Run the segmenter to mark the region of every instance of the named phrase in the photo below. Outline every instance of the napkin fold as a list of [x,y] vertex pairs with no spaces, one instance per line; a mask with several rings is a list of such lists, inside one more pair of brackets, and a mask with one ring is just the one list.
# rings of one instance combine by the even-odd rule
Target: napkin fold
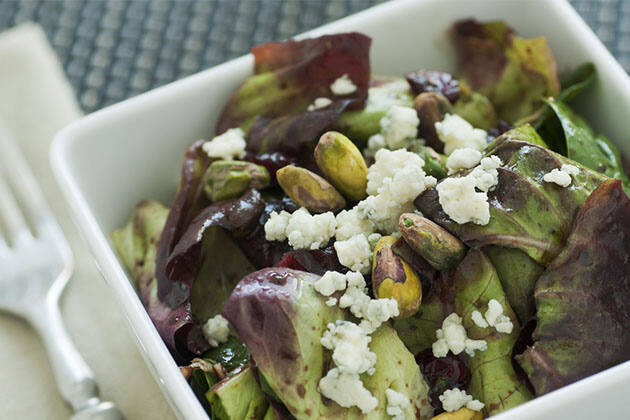
[[[49,146],[56,132],[82,115],[70,86],[64,75],[63,70],[42,29],[38,25],[27,23],[0,34],[0,115],[17,142],[41,186],[48,202],[72,248],[76,263],[74,274],[61,300],[61,310],[68,331],[78,349],[94,372],[104,400],[114,401],[128,420],[143,419],[174,419],[175,417],[137,350],[123,316],[99,273],[87,248],[80,237],[53,177],[49,162]],[[38,337],[26,322],[0,312],[0,419],[67,419],[72,413],[58,393],[45,351]]]

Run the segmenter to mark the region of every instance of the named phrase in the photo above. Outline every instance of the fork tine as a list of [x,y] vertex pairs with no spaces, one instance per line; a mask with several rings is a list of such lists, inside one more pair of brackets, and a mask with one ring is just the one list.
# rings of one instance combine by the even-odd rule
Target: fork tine
[[26,162],[10,134],[0,119],[0,169],[3,169],[10,185],[12,186],[16,197],[22,205],[25,215],[32,224],[37,234],[42,224],[48,222],[51,216],[39,186]]
[[30,232],[15,198],[0,172],[0,217],[7,232],[9,242],[15,244],[25,239],[30,236]]

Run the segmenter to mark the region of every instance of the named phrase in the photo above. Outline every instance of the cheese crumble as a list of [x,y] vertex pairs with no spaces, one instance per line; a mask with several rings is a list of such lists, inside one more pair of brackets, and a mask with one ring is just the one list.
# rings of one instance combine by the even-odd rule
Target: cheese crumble
[[354,93],[357,89],[357,87],[350,78],[348,74],[344,74],[338,78],[331,84],[330,88],[333,94],[339,96],[347,95]]
[[203,144],[202,149],[210,158],[219,158],[225,160],[232,160],[235,158],[241,158],[245,156],[246,142],[244,138],[244,131],[240,128],[232,128],[222,134]]
[[202,328],[202,332],[205,338],[212,347],[218,347],[221,343],[225,343],[228,339],[229,335],[229,325],[228,321],[219,314],[214,317],[208,319]]
[[449,155],[458,149],[469,148],[481,151],[485,148],[487,141],[487,134],[485,130],[475,128],[467,121],[458,115],[454,114],[446,114],[443,120],[435,123],[435,128],[439,138],[444,144],[444,154]]
[[380,120],[381,133],[388,148],[393,150],[402,148],[406,145],[406,141],[410,139],[416,139],[418,134],[419,118],[415,109],[413,108],[396,105],[393,105]]
[[475,149],[469,148],[464,148],[453,151],[447,159],[446,166],[449,171],[449,175],[462,169],[469,169],[475,167],[480,161],[482,157],[481,152]]
[[449,349],[455,356],[465,351],[469,356],[474,356],[475,351],[483,351],[487,350],[487,342],[484,340],[473,340],[468,338],[466,331],[462,323],[462,318],[455,313],[452,313],[443,321],[441,329],[436,330],[436,335],[437,341],[433,343],[432,347],[433,355],[438,358],[447,356]]
[[484,404],[478,400],[474,400],[472,396],[467,394],[464,390],[459,390],[458,388],[454,388],[443,391],[445,392],[438,397],[442,404],[443,409],[447,412],[453,412],[459,410],[462,406],[474,411],[478,411],[483,410]]
[[314,102],[307,107],[307,111],[312,111],[328,107],[331,103],[332,105],[332,100],[328,98],[324,97],[319,97],[314,100]]
[[513,329],[513,324],[510,318],[503,314],[503,305],[495,299],[491,299],[488,303],[488,308],[483,316],[480,312],[476,310],[471,313],[471,317],[474,323],[481,328],[487,328],[491,326],[495,328],[497,332],[510,334]]
[[496,155],[481,159],[480,164],[464,177],[448,177],[435,187],[439,195],[439,202],[445,212],[451,219],[460,224],[471,222],[481,225],[488,225],[490,218],[490,209],[487,192],[493,190],[499,182],[498,169],[502,164],[501,160]]
[[288,239],[289,244],[295,249],[317,249],[326,245],[334,235],[337,226],[334,214],[330,212],[315,215],[311,215],[306,208],[302,207],[291,214],[285,211],[277,212],[273,211],[264,226],[266,240],[272,241],[281,241]]
[[367,198],[357,204],[359,216],[373,222],[376,229],[384,233],[391,233],[397,231],[398,219],[403,212],[410,212],[414,210],[413,201],[419,194],[436,184],[436,179],[431,176],[427,176],[423,170],[424,160],[416,154],[403,149],[392,151],[385,149],[381,149],[376,152],[375,162],[368,170]]
[[543,181],[550,183],[554,183],[560,186],[565,188],[569,186],[572,182],[572,176],[576,176],[579,172],[579,168],[573,165],[569,164],[563,164],[560,169],[556,168],[547,173],[543,176]]
[[406,418],[405,414],[405,410],[409,409],[411,405],[409,398],[404,394],[396,391],[390,388],[385,391],[386,395],[387,401],[386,413],[392,417],[392,420],[411,420]]

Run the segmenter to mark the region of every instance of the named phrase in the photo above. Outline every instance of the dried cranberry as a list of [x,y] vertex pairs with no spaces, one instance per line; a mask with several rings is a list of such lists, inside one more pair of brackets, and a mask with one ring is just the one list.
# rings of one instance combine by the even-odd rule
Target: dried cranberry
[[445,390],[454,388],[465,389],[468,387],[471,378],[470,371],[460,358],[450,353],[445,357],[439,358],[433,357],[432,349],[428,349],[415,356],[421,371],[428,383],[430,388],[429,395],[432,406],[439,411],[443,409],[439,397]]
[[459,98],[460,92],[459,82],[450,74],[445,72],[425,70],[422,69],[408,74],[407,73],[406,78],[411,87],[412,91],[417,95],[423,92],[435,92],[443,94],[452,104]]
[[265,236],[264,225],[273,211],[279,212],[283,210],[293,212],[299,208],[290,198],[286,197],[281,200],[270,200],[265,203],[265,208],[259,219],[258,224],[252,232],[243,238],[238,239],[239,246],[245,255],[254,266],[258,269],[274,266],[290,248],[286,242],[272,241],[267,241]]
[[283,255],[281,259],[276,265],[278,266],[291,268],[309,272],[315,274],[322,275],[327,271],[347,272],[347,268],[343,267],[338,260],[336,252],[333,246],[329,246],[325,248],[313,250],[307,249],[300,249],[288,252]]
[[290,157],[282,152],[255,154],[248,152],[245,158],[248,161],[265,167],[269,172],[273,183],[276,183],[276,172],[283,167],[296,162],[295,158]]
[[487,133],[490,140],[494,140],[493,139],[514,128],[511,124],[505,121],[501,120],[498,123],[497,127],[489,129]]

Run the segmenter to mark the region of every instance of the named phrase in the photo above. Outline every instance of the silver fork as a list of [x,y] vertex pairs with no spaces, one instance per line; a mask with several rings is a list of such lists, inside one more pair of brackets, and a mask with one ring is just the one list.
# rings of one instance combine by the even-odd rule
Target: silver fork
[[4,229],[4,235],[0,232],[0,309],[25,318],[40,335],[48,354],[58,388],[62,396],[74,410],[73,420],[122,420],[122,416],[114,404],[100,401],[94,375],[72,343],[63,325],[58,305],[60,296],[72,273],[74,265],[71,250],[60,228],[47,205],[41,191],[20,152],[7,131],[0,122],[0,224]]

